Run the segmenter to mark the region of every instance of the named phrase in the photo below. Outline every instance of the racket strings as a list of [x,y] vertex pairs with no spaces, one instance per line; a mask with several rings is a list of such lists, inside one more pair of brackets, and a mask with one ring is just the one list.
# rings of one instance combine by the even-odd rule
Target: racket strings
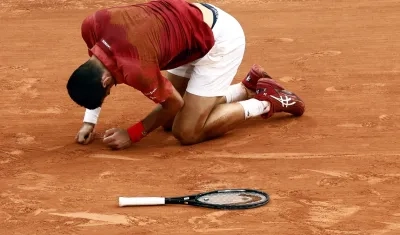
[[248,205],[262,203],[268,200],[268,198],[264,195],[256,193],[250,192],[231,192],[227,193],[217,193],[204,195],[198,198],[198,200],[204,203],[216,205]]

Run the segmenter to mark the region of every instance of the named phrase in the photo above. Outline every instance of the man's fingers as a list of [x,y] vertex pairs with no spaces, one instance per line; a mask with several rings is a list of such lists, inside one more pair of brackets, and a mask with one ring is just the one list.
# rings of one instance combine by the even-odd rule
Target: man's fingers
[[105,137],[103,140],[103,143],[108,144],[110,144],[115,141],[114,135],[110,135],[112,136]]
[[110,148],[114,150],[118,150],[118,148],[119,150],[118,145],[109,145]]
[[117,132],[117,128],[113,128],[108,130],[107,130],[104,135],[103,139],[103,143],[109,144],[114,141],[115,141],[115,135]]
[[103,141],[106,145],[107,143],[107,146],[113,149],[115,149],[119,148],[119,141],[118,141],[114,138],[114,134],[113,136],[109,136],[108,138],[103,139]]
[[80,143],[84,143],[85,141],[85,135],[82,133],[78,133],[77,138],[77,142]]
[[89,144],[93,139],[94,135],[92,132],[88,134],[83,137],[85,138],[83,143],[85,144]]
[[114,141],[112,142],[111,142],[107,144],[110,148],[115,149],[119,148],[118,147],[118,144]]
[[104,138],[105,138],[115,133],[116,132],[116,128],[111,128],[113,129],[106,130],[104,134]]
[[94,138],[94,133],[92,132],[79,132],[76,136],[75,138],[76,142],[80,143],[81,144],[87,144],[91,142]]
[[111,144],[109,144],[109,148],[110,147],[115,150],[120,150],[125,149],[129,147],[129,143],[127,142],[121,143],[123,142],[115,142]]

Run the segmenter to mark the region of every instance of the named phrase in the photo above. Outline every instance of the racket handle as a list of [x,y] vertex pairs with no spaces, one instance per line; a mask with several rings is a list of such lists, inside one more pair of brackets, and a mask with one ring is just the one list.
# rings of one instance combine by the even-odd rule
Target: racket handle
[[164,205],[165,203],[165,198],[163,197],[119,197],[119,206],[121,207],[128,206],[147,205]]

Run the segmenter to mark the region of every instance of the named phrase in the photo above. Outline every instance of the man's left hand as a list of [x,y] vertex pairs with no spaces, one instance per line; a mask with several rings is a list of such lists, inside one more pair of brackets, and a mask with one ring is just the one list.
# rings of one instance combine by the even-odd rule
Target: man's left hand
[[103,142],[113,149],[124,149],[130,147],[132,144],[130,137],[127,131],[128,130],[117,128],[113,128],[106,131],[104,137]]

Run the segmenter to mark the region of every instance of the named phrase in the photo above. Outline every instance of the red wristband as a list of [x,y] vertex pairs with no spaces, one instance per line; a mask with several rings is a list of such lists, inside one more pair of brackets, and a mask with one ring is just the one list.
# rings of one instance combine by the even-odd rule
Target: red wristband
[[144,127],[142,122],[139,122],[129,128],[127,130],[128,133],[132,142],[137,142],[141,140],[142,138],[146,136],[145,128]]

